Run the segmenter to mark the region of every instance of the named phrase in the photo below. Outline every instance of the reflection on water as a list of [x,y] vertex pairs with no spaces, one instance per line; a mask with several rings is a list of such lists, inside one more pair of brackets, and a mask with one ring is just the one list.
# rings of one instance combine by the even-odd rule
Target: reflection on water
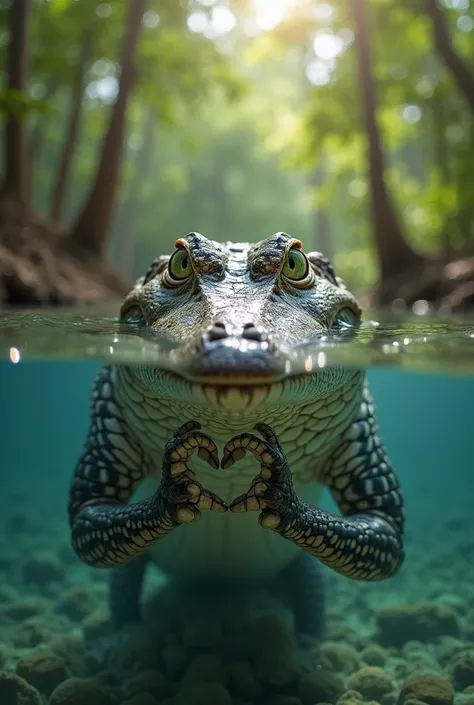
[[[459,374],[474,374],[474,321],[470,319],[445,320],[419,316],[394,318],[373,311],[360,328],[322,336],[282,350],[286,374],[303,374],[325,366],[338,365],[361,368],[389,366],[412,371]],[[179,372],[185,363],[179,341],[167,338],[132,324],[121,324],[114,315],[104,316],[73,312],[42,312],[4,313],[0,322],[0,358],[17,364],[21,360],[66,360],[93,359],[125,364],[137,364],[148,365]]]

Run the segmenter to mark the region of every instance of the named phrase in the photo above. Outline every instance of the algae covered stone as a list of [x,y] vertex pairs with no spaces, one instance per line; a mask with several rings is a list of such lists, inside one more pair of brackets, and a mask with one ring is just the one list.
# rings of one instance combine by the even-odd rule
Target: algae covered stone
[[383,646],[393,646],[400,648],[408,641],[430,642],[442,636],[451,636],[458,637],[460,633],[460,625],[456,611],[450,607],[433,603],[415,605],[411,604],[393,606],[379,609],[376,614],[376,620],[378,639]]
[[303,705],[314,705],[315,703],[334,702],[340,697],[344,689],[342,681],[330,671],[319,670],[314,672],[306,673],[302,675],[298,683],[298,694],[302,701]]
[[387,660],[388,656],[386,650],[377,644],[368,644],[362,651],[360,655],[362,659],[367,665],[372,666],[383,666]]
[[70,678],[58,686],[52,693],[49,701],[49,705],[116,705],[116,702],[112,695],[99,683],[93,679],[85,678]]
[[469,686],[474,686],[474,649],[457,652],[452,658],[449,663],[449,672],[452,676],[455,687],[461,690]]
[[171,688],[170,684],[161,671],[148,669],[140,672],[126,682],[124,691],[125,696],[129,698],[138,693],[148,693],[154,697],[159,699],[168,694]]
[[209,682],[207,683],[200,683],[189,685],[183,688],[176,699],[178,705],[232,705],[232,699],[228,690],[220,683]]
[[231,691],[244,698],[248,698],[251,701],[260,697],[262,692],[262,685],[257,679],[249,662],[243,661],[236,661],[229,664],[228,671]]
[[394,684],[390,675],[381,668],[376,666],[366,666],[350,676],[347,682],[347,687],[362,694],[365,700],[374,700],[379,701],[385,695],[392,692],[394,688]]
[[399,705],[405,705],[407,700],[418,700],[431,705],[452,705],[454,698],[454,690],[450,681],[434,673],[410,677],[403,685],[398,700]]
[[57,611],[62,614],[66,615],[72,622],[79,622],[93,612],[97,606],[97,600],[91,593],[90,589],[83,587],[75,587],[64,592],[57,605]]
[[353,646],[341,642],[327,641],[320,648],[318,654],[321,658],[327,662],[328,667],[337,672],[342,673],[351,673],[359,669],[361,664],[359,654]]
[[63,658],[52,652],[46,650],[30,654],[19,661],[16,670],[17,674],[23,678],[42,693],[49,696],[56,687],[70,676],[69,670]]
[[337,701],[336,705],[360,705],[363,701],[363,697],[361,693],[354,690],[350,689],[343,692]]
[[65,576],[65,569],[55,556],[47,552],[42,552],[30,556],[24,561],[23,568],[23,578],[26,584],[46,585],[52,582],[62,582]]
[[161,705],[153,696],[148,693],[137,693],[130,698],[122,702],[121,705]]
[[0,671],[0,703],[3,705],[42,705],[42,700],[39,691],[29,684],[22,678],[16,674]]
[[227,675],[225,666],[223,660],[219,655],[211,653],[204,653],[196,656],[189,663],[183,676],[183,683],[210,682],[216,682],[225,684],[227,680]]
[[272,686],[280,686],[287,685],[297,680],[300,670],[300,663],[298,657],[295,636],[291,626],[280,616],[269,612],[254,619],[249,623],[249,639],[253,652],[253,663],[255,674],[262,682]]

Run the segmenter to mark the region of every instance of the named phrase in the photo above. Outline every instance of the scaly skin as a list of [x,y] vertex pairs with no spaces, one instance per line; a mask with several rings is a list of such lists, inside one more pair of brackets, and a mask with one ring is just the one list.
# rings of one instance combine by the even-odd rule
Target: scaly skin
[[[285,348],[338,325],[342,318],[356,324],[361,315],[357,302],[320,253],[302,254],[300,242],[280,232],[256,245],[220,245],[194,233],[177,241],[177,256],[158,258],[138,281],[122,306],[121,319],[141,323],[184,343],[176,358],[176,373],[149,367],[103,367],[92,391],[90,434],[71,483],[69,511],[73,547],[84,562],[96,566],[119,566],[152,550],[153,559],[166,571],[178,570],[192,577],[227,571],[229,578],[258,570],[271,577],[290,564],[299,548],[348,578],[377,581],[394,575],[403,562],[403,503],[397,479],[378,436],[372,402],[362,370],[311,366],[307,375],[291,375]],[[341,511],[342,517],[320,509],[307,499],[318,483],[329,488]],[[148,497],[129,503],[144,479],[155,483]],[[250,519],[257,510],[260,527]]]

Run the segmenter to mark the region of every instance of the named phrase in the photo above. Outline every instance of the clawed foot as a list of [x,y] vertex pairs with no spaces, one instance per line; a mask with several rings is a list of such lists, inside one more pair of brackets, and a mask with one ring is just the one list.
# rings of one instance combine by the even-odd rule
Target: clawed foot
[[216,495],[201,486],[190,466],[190,458],[195,452],[213,468],[217,469],[219,465],[216,445],[209,437],[199,431],[201,427],[199,422],[191,421],[179,428],[168,442],[164,450],[162,480],[159,490],[159,498],[167,503],[167,510],[173,523],[178,524],[193,522],[199,520],[202,510],[224,512],[228,510],[228,505]]
[[262,439],[250,433],[246,433],[233,437],[224,448],[221,467],[226,469],[245,456],[247,451],[251,452],[260,464],[260,473],[255,477],[249,490],[235,499],[228,508],[234,512],[261,511],[259,522],[263,527],[278,531],[281,527],[283,518],[288,516],[292,505],[297,499],[293,488],[291,474],[283,451],[276,435],[272,428],[265,424],[260,424],[255,427],[263,437]]
[[256,428],[263,438],[258,437],[250,433],[245,433],[235,436],[225,445],[220,467],[225,470],[244,457],[247,451],[251,452],[260,464],[260,472],[254,479],[248,491],[235,499],[229,506],[215,494],[202,487],[190,467],[189,461],[191,456],[195,452],[213,468],[217,469],[219,465],[216,445],[208,436],[200,432],[201,425],[197,422],[191,421],[179,428],[167,444],[164,455],[162,483],[160,487],[160,496],[165,497],[172,522],[179,524],[198,521],[203,510],[224,512],[229,509],[233,512],[261,511],[259,522],[263,527],[278,531],[282,529],[282,520],[288,516],[297,497],[293,489],[291,474],[283,451],[276,435],[271,427],[265,424],[258,424]]

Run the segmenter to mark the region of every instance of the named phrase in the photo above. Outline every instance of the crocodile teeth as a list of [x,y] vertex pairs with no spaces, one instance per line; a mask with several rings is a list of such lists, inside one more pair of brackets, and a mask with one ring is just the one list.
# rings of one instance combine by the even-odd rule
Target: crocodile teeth
[[207,385],[203,385],[202,390],[206,398],[211,405],[219,407],[228,411],[245,411],[252,407],[262,404],[268,396],[271,387],[265,385],[254,387],[214,386]]

